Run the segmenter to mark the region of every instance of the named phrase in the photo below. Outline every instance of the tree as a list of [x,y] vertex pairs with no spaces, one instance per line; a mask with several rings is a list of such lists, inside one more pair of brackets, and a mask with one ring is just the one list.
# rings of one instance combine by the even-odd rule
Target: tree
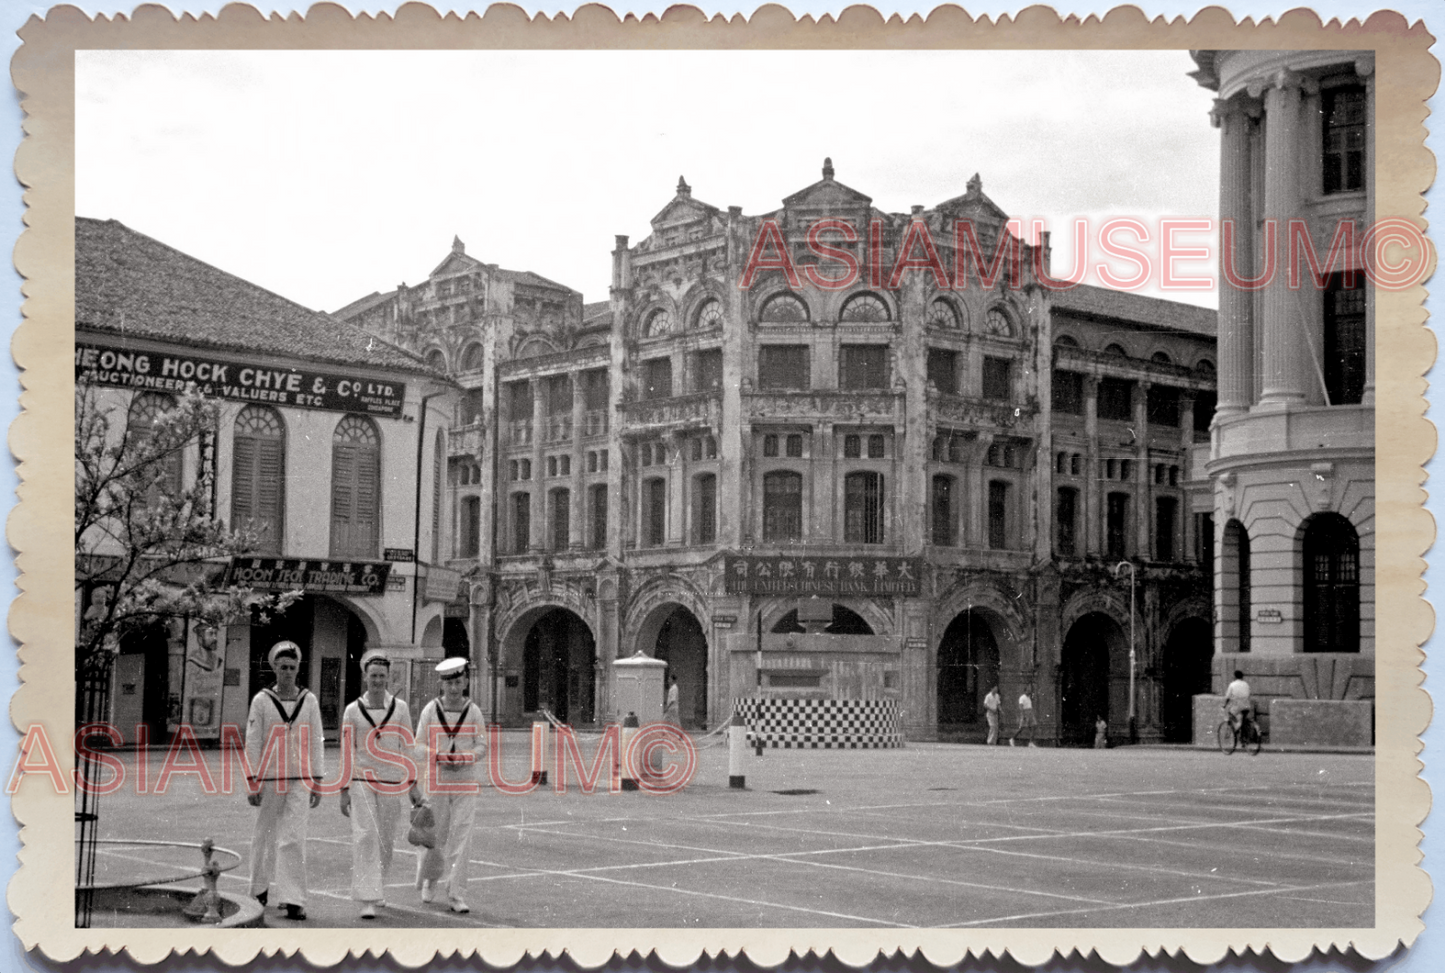
[[[257,595],[251,588],[224,583],[229,559],[255,547],[258,535],[252,524],[227,525],[214,508],[214,452],[219,406],[192,390],[175,397],[136,392],[122,413],[118,395],[110,402],[89,383],[78,378],[75,395],[75,585],[81,609],[76,638],[77,728],[107,721],[112,665],[127,636],[182,621],[196,624],[200,638],[214,637],[217,626],[253,615],[265,616],[283,610],[302,595],[301,591]],[[89,926],[93,893],[98,809],[96,786],[104,770],[92,751],[84,749],[77,760],[76,817],[78,832],[76,925]],[[183,477],[187,456],[196,457],[197,474],[186,487]]]

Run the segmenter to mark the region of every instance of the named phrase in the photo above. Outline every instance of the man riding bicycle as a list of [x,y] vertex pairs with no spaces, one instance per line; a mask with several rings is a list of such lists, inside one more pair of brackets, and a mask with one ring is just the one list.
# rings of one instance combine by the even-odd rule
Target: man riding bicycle
[[1234,673],[1234,678],[1225,691],[1223,707],[1228,713],[1234,732],[1238,735],[1245,724],[1253,718],[1253,707],[1250,686],[1245,680],[1243,672],[1237,669]]

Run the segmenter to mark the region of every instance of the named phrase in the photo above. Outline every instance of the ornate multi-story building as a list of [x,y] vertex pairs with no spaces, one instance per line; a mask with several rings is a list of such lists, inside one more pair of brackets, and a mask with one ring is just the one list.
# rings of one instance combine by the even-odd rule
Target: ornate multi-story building
[[1216,691],[1234,668],[1244,669],[1266,706],[1275,738],[1370,744],[1374,672],[1374,299],[1360,244],[1373,220],[1374,54],[1367,51],[1196,51],[1197,81],[1218,94],[1212,118],[1221,132],[1222,273],[1219,320],[1219,400],[1209,472],[1221,537],[1215,565],[1215,636],[1220,655]]
[[961,196],[906,214],[883,213],[824,164],[823,177],[760,217],[702,203],[683,181],[638,245],[617,236],[609,301],[596,304],[537,275],[503,270],[467,257],[460,243],[424,283],[364,298],[335,313],[444,367],[464,389],[448,446],[449,523],[438,524],[438,558],[469,579],[470,597],[448,609],[480,669],[478,691],[501,723],[518,723],[548,711],[575,724],[611,719],[611,661],[639,652],[666,659],[679,678],[683,723],[715,727],[742,697],[886,701],[915,738],[983,739],[983,696],[998,683],[1008,726],[1021,692],[1031,689],[1045,737],[1079,741],[1102,715],[1114,734],[1188,739],[1192,695],[1209,690],[1211,502],[1203,467],[1214,400],[1214,311],[1084,285],[1063,289],[1048,278],[1048,242],[1024,244],[975,177]]

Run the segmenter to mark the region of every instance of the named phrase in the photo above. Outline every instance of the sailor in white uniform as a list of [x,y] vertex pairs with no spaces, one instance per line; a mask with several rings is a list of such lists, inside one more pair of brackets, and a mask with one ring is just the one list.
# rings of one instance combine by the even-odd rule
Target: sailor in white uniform
[[409,794],[413,807],[421,802],[412,758],[411,718],[407,702],[388,692],[391,663],[386,653],[380,649],[367,652],[360,661],[365,692],[346,707],[342,719],[342,745],[351,747],[351,783],[340,791],[340,812],[350,818],[352,838],[352,898],[360,903],[359,914],[362,919],[374,919],[377,907],[384,907],[385,878],[393,858],[402,794]]
[[[271,884],[276,886],[276,904],[284,907],[287,920],[304,921],[307,896],[306,845],[309,810],[319,805],[321,793],[316,789],[324,775],[323,760],[324,737],[319,705],[314,694],[296,684],[301,662],[301,648],[292,641],[280,641],[271,648],[267,661],[276,675],[276,688],[259,691],[251,702],[246,733],[248,772],[256,775],[247,781],[260,789],[247,795],[249,804],[260,808],[252,841],[250,892],[265,906]],[[280,748],[275,757],[267,755],[272,746]]]
[[416,733],[419,773],[423,792],[436,817],[436,848],[426,849],[419,861],[416,884],[422,891],[422,901],[431,903],[439,886],[445,889],[451,910],[460,914],[471,911],[465,897],[469,866],[469,848],[483,772],[482,759],[485,752],[485,727],[480,709],[463,695],[467,682],[467,660],[453,657],[437,665],[443,695],[427,703],[419,718]]

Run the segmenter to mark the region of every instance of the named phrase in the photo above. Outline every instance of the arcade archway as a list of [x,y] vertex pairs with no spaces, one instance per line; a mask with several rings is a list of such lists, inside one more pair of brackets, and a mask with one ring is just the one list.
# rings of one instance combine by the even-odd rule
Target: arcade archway
[[538,713],[545,708],[563,723],[592,723],[595,718],[595,641],[591,631],[581,618],[567,609],[551,608],[539,615],[527,629],[522,640],[521,707],[525,713]]
[[1073,623],[1064,641],[1061,662],[1061,741],[1067,744],[1088,744],[1093,740],[1096,720],[1102,716],[1109,725],[1111,734],[1126,728],[1128,708],[1128,652],[1127,637],[1113,618],[1100,612],[1093,612],[1083,616]]
[[252,691],[273,685],[276,680],[265,660],[271,646],[284,639],[296,642],[303,651],[303,662],[298,678],[299,684],[315,692],[320,706],[323,725],[328,731],[338,729],[345,705],[361,693],[360,660],[368,646],[368,631],[363,619],[347,605],[328,596],[308,594],[281,613],[272,616],[264,623],[254,617],[250,630],[250,674]]
[[959,614],[949,624],[938,647],[937,658],[937,720],[940,731],[980,726],[984,719],[984,698],[990,689],[998,684],[1000,659],[999,642],[988,613],[977,609],[970,609]]
[[1213,648],[1210,624],[1198,618],[1189,618],[1180,622],[1172,632],[1163,652],[1163,694],[1161,718],[1164,739],[1168,742],[1191,742],[1193,734],[1193,696],[1210,692]]
[[677,604],[667,604],[656,609],[644,624],[637,647],[646,653],[669,664],[668,673],[678,678],[679,718],[684,728],[691,729],[705,728],[707,721],[707,665],[708,647],[703,628],[690,610]]

